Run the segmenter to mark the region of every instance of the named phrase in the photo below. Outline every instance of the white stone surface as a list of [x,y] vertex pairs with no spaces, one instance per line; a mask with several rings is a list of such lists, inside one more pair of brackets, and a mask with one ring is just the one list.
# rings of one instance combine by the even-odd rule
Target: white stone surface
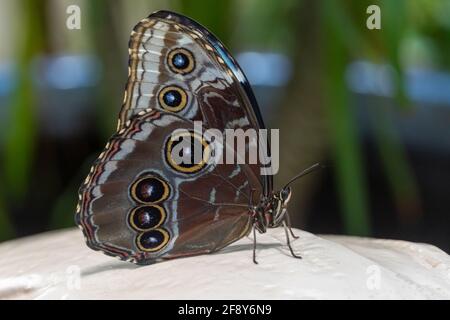
[[292,259],[285,244],[284,231],[280,228],[258,236],[257,266],[252,263],[252,238],[243,239],[215,254],[173,260],[142,267],[116,260],[86,247],[80,231],[73,229],[47,233],[0,244],[0,299],[228,299],[450,299],[450,256],[433,246],[402,241],[383,240],[338,236],[318,236],[295,229],[300,238],[293,243],[295,250],[303,256],[302,260]]

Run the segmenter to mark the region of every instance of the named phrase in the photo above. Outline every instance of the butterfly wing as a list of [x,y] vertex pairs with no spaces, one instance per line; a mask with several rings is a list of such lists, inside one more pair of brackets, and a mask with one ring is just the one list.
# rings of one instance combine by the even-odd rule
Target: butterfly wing
[[[265,128],[255,97],[249,84],[238,64],[220,41],[205,28],[187,17],[166,11],[157,11],[136,25],[131,35],[129,45],[129,73],[123,105],[120,113],[118,126],[119,130],[136,114],[148,108],[172,112],[187,119],[203,121],[204,127],[221,129],[253,129]],[[272,187],[272,175],[260,176],[260,165],[250,165],[255,174],[259,176],[266,195],[270,194]],[[268,141],[258,144],[264,148],[268,147]]]
[[[171,147],[171,136],[180,129],[193,130],[192,122],[174,114],[152,110],[134,118],[116,134],[112,137],[92,168],[84,184],[80,189],[76,220],[83,231],[90,247],[120,258],[142,264],[150,263],[156,260],[212,252],[223,247],[247,234],[251,226],[251,218],[248,212],[250,194],[252,189],[256,190],[255,197],[261,197],[261,191],[259,179],[247,165],[233,165],[202,162],[201,166],[189,171],[172,163],[168,151]],[[222,150],[217,144],[214,150]]]

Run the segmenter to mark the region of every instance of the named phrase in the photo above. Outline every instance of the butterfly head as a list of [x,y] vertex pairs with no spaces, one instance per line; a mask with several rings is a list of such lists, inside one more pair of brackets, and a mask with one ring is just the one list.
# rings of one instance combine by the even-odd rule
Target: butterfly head
[[291,199],[292,191],[290,187],[285,187],[278,193],[278,197],[281,202],[282,202],[282,206],[286,207],[290,200]]
[[290,187],[285,187],[278,192],[274,193],[271,200],[270,208],[268,212],[270,216],[268,227],[278,227],[282,222],[287,211],[287,207],[289,202],[291,198],[291,194],[292,192]]
[[272,195],[266,203],[268,203],[267,207],[261,206],[263,208],[268,208],[265,213],[265,219],[267,227],[276,227],[280,226],[283,222],[287,214],[287,207],[292,195],[292,190],[290,186],[293,182],[306,175],[318,169],[324,167],[320,164],[316,163],[292,178],[292,179],[288,181],[281,190],[272,194]]

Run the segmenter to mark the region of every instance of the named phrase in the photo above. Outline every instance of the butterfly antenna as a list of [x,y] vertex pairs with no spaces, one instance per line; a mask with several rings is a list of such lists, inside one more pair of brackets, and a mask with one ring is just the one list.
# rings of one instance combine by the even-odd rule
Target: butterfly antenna
[[286,188],[292,183],[298,179],[307,175],[313,172],[319,170],[317,169],[322,169],[326,167],[320,163],[317,163],[304,170],[295,176],[290,180],[287,182],[283,188],[284,189]]

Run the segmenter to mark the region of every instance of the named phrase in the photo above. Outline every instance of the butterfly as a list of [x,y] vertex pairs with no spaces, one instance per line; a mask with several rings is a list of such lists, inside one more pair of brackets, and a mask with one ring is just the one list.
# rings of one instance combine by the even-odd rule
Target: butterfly
[[[79,200],[75,216],[76,224],[82,229],[89,247],[120,259],[140,264],[149,264],[161,260],[215,252],[254,231],[253,260],[255,264],[256,231],[263,233],[269,228],[284,226],[288,245],[292,255],[299,258],[291,247],[288,230],[294,238],[286,208],[291,196],[290,182],[310,172],[312,167],[293,179],[278,192],[273,191],[273,175],[260,175],[261,164],[230,164],[201,161],[197,163],[181,164],[173,160],[172,152],[182,140],[173,138],[174,132],[184,129],[183,133],[207,150],[212,142],[192,131],[192,122],[200,120],[205,128],[215,128],[221,131],[228,129],[260,129],[265,128],[256,100],[249,83],[238,64],[221,42],[203,26],[185,16],[167,11],[158,11],[141,20],[132,31],[129,43],[129,74],[116,132],[110,139],[94,164],[79,191]],[[189,147],[182,146],[181,151],[189,153]],[[268,148],[268,139],[262,143]]]

